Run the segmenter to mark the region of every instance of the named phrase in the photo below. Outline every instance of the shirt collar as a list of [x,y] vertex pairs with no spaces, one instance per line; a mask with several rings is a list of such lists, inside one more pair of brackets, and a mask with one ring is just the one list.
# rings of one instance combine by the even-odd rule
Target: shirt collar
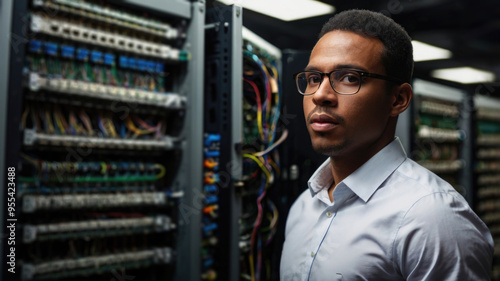
[[[405,161],[407,157],[403,147],[397,136],[391,143],[386,146],[350,175],[341,182],[354,192],[358,197],[367,202],[374,193],[385,180]],[[330,159],[328,158],[316,171],[312,176],[308,182],[309,188],[313,197],[323,189],[329,187],[333,181],[333,176],[331,172],[331,168]],[[341,184],[339,183],[337,187]],[[334,196],[335,199],[335,191]]]

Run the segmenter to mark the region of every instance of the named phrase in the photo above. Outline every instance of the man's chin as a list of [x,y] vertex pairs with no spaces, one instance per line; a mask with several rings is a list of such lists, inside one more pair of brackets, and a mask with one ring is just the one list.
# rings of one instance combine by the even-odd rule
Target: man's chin
[[335,156],[341,154],[345,147],[345,143],[339,144],[314,144],[313,142],[313,148],[317,153],[322,154],[328,156]]

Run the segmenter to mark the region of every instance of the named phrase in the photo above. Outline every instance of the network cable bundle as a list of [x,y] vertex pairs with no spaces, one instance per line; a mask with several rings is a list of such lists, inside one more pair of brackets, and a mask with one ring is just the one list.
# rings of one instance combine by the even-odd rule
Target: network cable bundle
[[249,42],[244,42],[243,59],[243,144],[242,148],[243,162],[243,176],[244,186],[241,192],[242,202],[242,212],[240,222],[240,280],[271,280],[271,244],[276,231],[279,217],[277,206],[270,195],[270,191],[277,185],[280,177],[280,163],[277,148],[287,137],[287,133],[279,123],[281,97],[281,93],[278,69],[278,60]]
[[190,54],[181,48],[186,36],[185,22],[175,18],[161,18],[101,1],[34,0],[29,3],[29,31],[32,35],[27,43],[24,70],[23,110],[21,120],[23,135],[22,159],[18,176],[17,195],[22,205],[18,208],[19,231],[22,242],[17,248],[22,280],[132,280],[172,280],[176,261],[177,202],[183,191],[174,183],[182,153],[181,140],[186,104],[185,96],[177,92],[177,81],[183,73]]
[[[478,104],[476,112],[476,161],[474,171],[476,175],[477,193],[477,210],[479,215],[489,228],[496,245],[500,242],[500,114],[498,110],[499,101],[488,97],[478,96],[476,100]],[[493,273],[493,280],[500,280],[500,264],[498,259],[500,255],[500,249],[497,245],[494,252]]]

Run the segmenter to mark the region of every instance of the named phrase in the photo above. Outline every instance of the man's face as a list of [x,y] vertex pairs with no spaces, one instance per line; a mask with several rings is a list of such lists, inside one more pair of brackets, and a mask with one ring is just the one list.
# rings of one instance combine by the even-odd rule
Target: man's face
[[[358,152],[382,148],[378,146],[386,129],[390,113],[390,100],[385,81],[380,79],[370,78],[363,79],[359,93],[352,95],[340,95],[333,90],[327,77],[324,78],[319,88],[313,95],[303,97],[303,107],[307,126],[314,149],[320,153],[330,156],[343,156]],[[377,39],[364,37],[355,33],[344,31],[331,31],[325,35],[318,41],[311,54],[307,70],[315,70],[326,73],[339,68],[352,68],[374,73],[385,75],[385,70],[381,62],[381,55],[385,46]]]

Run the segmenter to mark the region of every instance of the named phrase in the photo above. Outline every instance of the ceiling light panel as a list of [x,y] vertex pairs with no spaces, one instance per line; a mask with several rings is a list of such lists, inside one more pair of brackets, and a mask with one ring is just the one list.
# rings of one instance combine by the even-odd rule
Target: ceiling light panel
[[447,59],[452,57],[452,52],[446,49],[441,48],[425,43],[418,41],[414,40],[412,41],[413,49],[413,54],[415,62],[432,60]]
[[218,1],[228,5],[234,4],[253,11],[286,21],[290,21],[323,15],[327,14],[331,14],[335,12],[335,7],[324,3],[313,0],[218,0]]
[[464,84],[481,83],[490,82],[494,82],[496,77],[494,73],[490,72],[469,67],[459,67],[457,68],[438,69],[431,72],[431,76],[437,78]]

